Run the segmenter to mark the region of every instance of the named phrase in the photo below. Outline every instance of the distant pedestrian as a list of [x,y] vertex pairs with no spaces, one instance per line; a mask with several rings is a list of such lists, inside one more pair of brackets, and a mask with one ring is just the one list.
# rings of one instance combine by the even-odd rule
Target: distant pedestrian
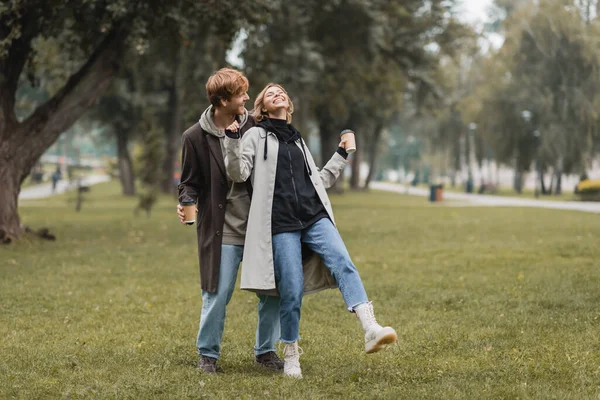
[[52,184],[52,193],[55,193],[58,181],[60,181],[62,177],[62,174],[58,165],[55,171],[51,176]]

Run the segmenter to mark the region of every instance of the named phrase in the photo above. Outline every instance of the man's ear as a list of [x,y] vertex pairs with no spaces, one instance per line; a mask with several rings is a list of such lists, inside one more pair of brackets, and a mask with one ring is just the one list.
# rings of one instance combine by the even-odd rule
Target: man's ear
[[221,105],[224,107],[228,106],[227,105],[227,100],[221,98],[220,101]]

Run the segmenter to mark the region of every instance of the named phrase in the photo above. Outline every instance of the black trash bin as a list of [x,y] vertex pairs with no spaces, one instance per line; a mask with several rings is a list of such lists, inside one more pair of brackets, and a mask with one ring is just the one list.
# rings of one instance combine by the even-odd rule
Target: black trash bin
[[466,193],[473,193],[474,185],[474,183],[472,179],[468,179],[466,183]]
[[431,185],[429,186],[430,190],[429,201],[431,202],[435,202],[436,200],[436,193],[437,185]]
[[443,193],[443,184],[431,184],[430,187],[429,201],[432,202],[437,202],[442,201]]

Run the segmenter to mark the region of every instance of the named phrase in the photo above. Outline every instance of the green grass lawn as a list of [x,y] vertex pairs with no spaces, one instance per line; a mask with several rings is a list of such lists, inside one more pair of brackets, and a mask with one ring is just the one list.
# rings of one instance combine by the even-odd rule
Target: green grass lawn
[[180,225],[175,216],[175,200],[163,198],[150,219],[132,214],[136,200],[120,197],[117,183],[94,186],[81,214],[74,212],[66,196],[22,203],[21,214],[25,223],[35,227],[49,226],[59,239],[54,243],[30,237],[0,249],[0,398],[182,399],[186,398],[385,399],[598,399],[600,395],[600,248],[600,216],[593,214],[516,208],[455,208],[428,203],[426,199],[379,192],[351,194],[332,198],[338,225],[361,275],[380,322],[394,326],[399,333],[399,344],[374,355],[363,355],[363,337],[358,321],[346,310],[338,290],[330,290],[305,297],[301,327],[303,380],[287,379],[254,366],[252,350],[256,320],[256,296],[237,290],[229,306],[220,365],[225,373],[208,376],[196,369],[195,341],[201,303],[194,228]]

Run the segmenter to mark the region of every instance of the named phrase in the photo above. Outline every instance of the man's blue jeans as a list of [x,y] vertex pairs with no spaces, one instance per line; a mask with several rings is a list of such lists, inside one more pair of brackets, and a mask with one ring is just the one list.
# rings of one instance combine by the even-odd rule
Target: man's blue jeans
[[[222,245],[220,270],[217,290],[214,294],[202,290],[202,299],[203,303],[197,340],[198,354],[218,359],[220,355],[220,347],[224,328],[226,313],[226,306],[229,302],[234,290],[240,262],[242,258],[244,245]],[[259,299],[258,310],[258,321],[256,333],[256,344],[254,350],[256,356],[275,350],[275,345],[280,335],[279,298],[271,296],[258,295]]]
[[303,242],[309,246],[314,252],[318,254],[334,276],[347,307],[351,310],[360,304],[368,302],[367,296],[358,272],[351,259],[342,238],[330,219],[323,218],[309,227],[302,230],[291,232],[286,232],[274,235],[272,240],[275,270],[275,277],[280,295],[281,335],[281,340],[286,343],[292,343],[299,339],[299,324],[303,293],[303,273],[301,247]]

